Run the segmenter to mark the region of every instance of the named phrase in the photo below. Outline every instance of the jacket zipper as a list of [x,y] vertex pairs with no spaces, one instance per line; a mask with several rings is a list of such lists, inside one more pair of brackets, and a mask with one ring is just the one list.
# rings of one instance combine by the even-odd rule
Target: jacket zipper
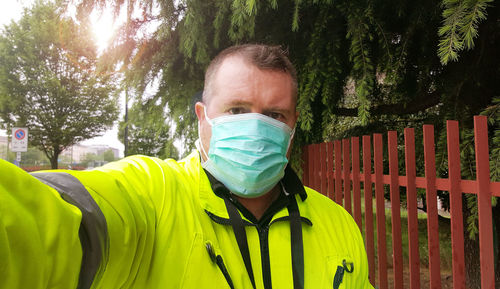
[[271,275],[270,264],[269,245],[268,241],[269,225],[262,227],[257,226],[258,233],[259,237],[261,253],[262,273],[263,281],[265,289],[272,289]]
[[206,242],[206,248],[211,260],[217,265],[224,277],[225,277],[226,281],[231,289],[234,289],[234,285],[225,265],[221,255],[216,255],[211,243],[210,242]]

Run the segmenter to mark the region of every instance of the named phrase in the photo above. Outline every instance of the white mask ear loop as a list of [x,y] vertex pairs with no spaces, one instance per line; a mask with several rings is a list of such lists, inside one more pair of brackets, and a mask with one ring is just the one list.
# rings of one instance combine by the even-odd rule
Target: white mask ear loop
[[204,112],[205,118],[210,125],[211,126],[213,126],[212,119],[209,118],[206,110],[206,106],[204,104]]
[[[198,140],[195,144],[198,150],[203,154],[205,158],[205,162],[209,159],[207,154],[202,143],[201,133],[201,129],[200,122],[198,122]],[[210,125],[211,126],[212,126],[212,122],[211,122],[210,118],[208,118],[206,110],[206,106],[204,104],[204,112],[205,118]]]
[[289,144],[288,142],[287,151],[287,153],[289,149],[292,142],[292,140],[294,136],[296,130],[296,126],[295,125],[290,135]]

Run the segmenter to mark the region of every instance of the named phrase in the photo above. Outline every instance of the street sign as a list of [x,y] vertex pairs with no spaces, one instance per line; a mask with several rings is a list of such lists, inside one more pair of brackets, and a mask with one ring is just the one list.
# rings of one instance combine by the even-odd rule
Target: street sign
[[14,152],[27,152],[28,144],[28,128],[25,128],[15,127],[13,128],[12,129],[12,142],[11,151]]

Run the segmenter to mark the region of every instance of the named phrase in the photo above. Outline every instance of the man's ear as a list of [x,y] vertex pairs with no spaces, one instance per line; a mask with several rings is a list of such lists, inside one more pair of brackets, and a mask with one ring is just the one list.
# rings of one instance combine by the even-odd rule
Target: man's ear
[[195,107],[195,112],[197,116],[199,122],[200,122],[205,119],[204,106],[204,104],[200,102],[196,102]]

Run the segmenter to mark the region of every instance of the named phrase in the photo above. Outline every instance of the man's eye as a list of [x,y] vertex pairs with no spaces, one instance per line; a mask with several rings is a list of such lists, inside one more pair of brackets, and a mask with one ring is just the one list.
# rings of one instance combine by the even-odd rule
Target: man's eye
[[284,118],[283,114],[276,112],[271,112],[266,115],[274,119],[279,120],[283,120]]
[[243,108],[241,107],[236,107],[234,108],[230,108],[228,111],[232,114],[240,114],[248,112]]

